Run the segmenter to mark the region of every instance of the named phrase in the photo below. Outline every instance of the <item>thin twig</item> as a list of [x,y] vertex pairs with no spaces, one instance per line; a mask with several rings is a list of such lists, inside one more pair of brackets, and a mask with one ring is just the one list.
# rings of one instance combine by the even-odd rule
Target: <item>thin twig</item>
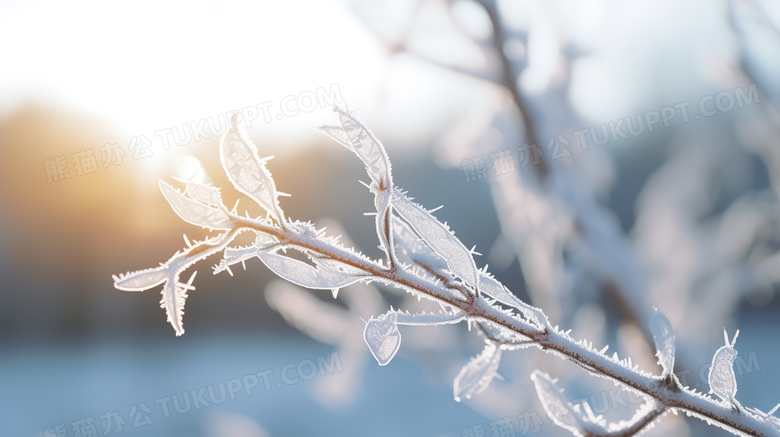
[[[489,17],[493,28],[493,36],[492,40],[495,51],[500,60],[502,71],[502,84],[510,93],[514,102],[520,113],[525,131],[526,141],[530,144],[538,146],[540,144],[533,115],[531,113],[530,109],[523,98],[517,85],[517,76],[513,70],[512,64],[504,52],[504,46],[506,39],[500,17],[497,10],[495,0],[479,0],[478,3],[483,6]],[[545,179],[549,172],[549,167],[544,156],[540,153],[540,163],[534,167],[541,179]]]

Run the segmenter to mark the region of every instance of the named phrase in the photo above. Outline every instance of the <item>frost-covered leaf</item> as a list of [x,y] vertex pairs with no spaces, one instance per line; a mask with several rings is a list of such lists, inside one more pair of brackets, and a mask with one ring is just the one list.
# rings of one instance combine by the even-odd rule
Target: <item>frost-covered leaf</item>
[[338,126],[334,126],[322,125],[318,130],[339,143],[350,150],[354,152],[355,151],[346,133],[342,127]]
[[656,311],[651,318],[649,324],[650,330],[652,334],[656,349],[656,355],[658,358],[658,362],[663,368],[663,377],[673,371],[676,345],[675,338],[675,333],[668,318],[661,311]]
[[[279,276],[297,285],[308,288],[317,289],[330,289],[343,287],[359,281],[360,277],[353,274],[347,273],[334,269],[332,264],[324,263],[318,263],[316,268],[308,264],[289,257],[270,252],[259,251],[257,255],[267,267]],[[315,260],[315,264],[319,260]]]
[[193,199],[208,206],[217,207],[221,204],[221,197],[219,189],[212,186],[208,186],[198,182],[192,181],[187,183],[186,191],[189,196]]
[[180,273],[186,266],[186,258],[181,254],[177,253],[172,259],[160,267],[117,276],[113,276],[115,288],[125,291],[143,291],[164,283],[162,291],[161,307],[166,310],[167,318],[176,332],[177,337],[185,332],[182,325],[183,310],[188,290],[194,289],[191,284],[195,276],[194,272],[187,284],[183,284],[178,281]]
[[257,147],[252,143],[244,129],[239,125],[235,124],[221,139],[220,148],[221,161],[229,179],[237,189],[254,200],[278,221],[283,222],[283,214],[278,202],[278,194],[270,172],[265,168],[265,163],[268,158],[259,159]]
[[500,363],[501,351],[494,342],[488,342],[481,354],[476,357],[471,359],[469,363],[464,366],[455,379],[454,384],[454,399],[459,402],[464,398],[469,399],[474,395],[484,390],[490,383],[495,375]]
[[[366,164],[367,171],[372,180],[376,185],[375,189],[379,191],[387,191],[393,187],[391,173],[391,165],[388,157],[382,144],[364,124],[360,121],[351,113],[338,109],[339,119],[350,145],[357,155]],[[336,140],[343,144],[343,140],[339,138],[340,134],[338,131],[332,130],[327,135],[334,134]]]
[[526,305],[508,290],[498,281],[493,277],[485,273],[480,272],[480,290],[502,303],[517,308],[521,308]]
[[440,274],[444,274],[443,270],[448,268],[445,260],[431,249],[411,228],[405,221],[393,215],[393,223],[394,241],[401,249],[400,253],[407,257],[413,263],[425,266]]
[[574,435],[583,436],[587,435],[581,414],[573,408],[572,404],[565,398],[552,379],[547,375],[536,370],[530,377],[533,381],[539,398],[548,416],[557,425],[573,433]]
[[394,189],[393,198],[393,207],[411,226],[435,252],[445,259],[450,270],[468,284],[476,289],[478,281],[477,269],[470,251],[452,234],[446,226],[441,223],[426,210],[413,202],[403,194]]
[[133,291],[135,292],[147,290],[163,283],[167,277],[167,272],[165,267],[158,267],[156,268],[148,269],[125,274],[126,275],[113,276],[115,288],[125,291]]
[[[652,422],[662,414],[664,407],[653,401],[648,402],[642,405],[629,420],[621,420],[617,423],[607,423],[603,416],[594,414],[589,404],[586,400],[580,405],[573,405],[556,385],[556,380],[550,378],[548,374],[535,370],[531,376],[541,403],[547,414],[557,427],[561,427],[580,437],[613,436],[632,436],[637,435],[652,426]],[[613,399],[613,409],[615,404]]]
[[378,362],[380,366],[385,366],[390,362],[400,348],[401,340],[401,335],[396,323],[397,314],[391,310],[390,312],[379,317],[368,321],[364,331],[364,339],[371,352]]
[[391,262],[395,259],[391,228],[393,223],[387,220],[389,216],[389,209],[391,198],[390,192],[393,186],[391,172],[391,164],[384,148],[380,141],[374,136],[368,128],[351,113],[336,107],[342,127],[322,126],[320,130],[354,152],[364,163],[372,182],[368,187],[375,196],[374,201],[377,212],[375,222],[376,230],[381,242],[382,248],[387,254]]
[[732,342],[729,343],[728,336],[724,328],[725,345],[718,349],[714,355],[708,378],[710,388],[710,392],[715,394],[726,402],[733,401],[737,391],[737,384],[733,367],[733,363],[738,353],[734,347],[740,331],[737,331]]
[[535,323],[538,327],[543,329],[546,323],[546,317],[540,309],[527,304],[515,296],[502,284],[493,277],[485,272],[480,271],[480,291],[492,297],[500,302],[518,309],[529,319]]
[[118,276],[113,276],[115,289],[131,291],[142,291],[163,283],[161,306],[165,309],[168,319],[178,336],[184,333],[182,325],[183,310],[188,290],[193,290],[192,283],[195,276],[194,272],[186,284],[179,282],[179,277],[182,272],[195,263],[213,254],[221,252],[241,231],[232,231],[223,233],[215,237],[196,243],[183,252],[178,251],[166,262],[159,267]]
[[[401,249],[400,253],[408,257],[411,262],[431,269],[441,275],[445,275],[444,270],[448,268],[446,261],[429,246],[425,241],[420,238],[404,220],[394,216],[393,223],[394,241]],[[544,326],[546,319],[541,311],[527,304],[516,297],[491,275],[485,272],[479,271],[480,279],[479,285],[481,290],[498,301],[521,310],[528,318],[532,320],[540,327]]]
[[160,179],[159,186],[164,196],[177,214],[184,220],[192,224],[198,225],[206,228],[218,230],[229,230],[233,228],[233,224],[227,216],[219,209],[208,206],[186,197],[176,189],[161,180]]
[[192,283],[196,272],[191,276],[189,281],[185,284],[178,281],[180,271],[171,269],[168,273],[168,278],[162,291],[161,308],[166,309],[167,321],[173,326],[177,336],[181,336],[185,332],[182,323],[184,308],[188,290],[193,290]]

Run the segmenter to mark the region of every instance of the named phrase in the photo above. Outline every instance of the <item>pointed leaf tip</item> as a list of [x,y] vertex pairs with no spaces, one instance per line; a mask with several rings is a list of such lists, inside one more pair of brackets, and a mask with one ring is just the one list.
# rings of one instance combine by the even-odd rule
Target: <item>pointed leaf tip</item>
[[[344,135],[334,131],[326,132],[330,136],[346,146],[349,144],[351,148],[365,164],[368,173],[377,188],[381,191],[391,189],[393,185],[391,173],[391,165],[383,145],[364,124],[351,113],[338,108],[339,119]],[[348,142],[347,144],[342,143],[345,135]]]
[[651,318],[649,323],[649,327],[652,334],[656,349],[656,355],[659,361],[657,362],[663,367],[663,377],[673,371],[676,348],[676,338],[675,333],[668,318],[661,311],[656,311]]
[[120,290],[137,292],[149,289],[161,284],[166,280],[167,274],[167,269],[164,265],[160,267],[138,271],[126,275],[114,276],[114,287]]

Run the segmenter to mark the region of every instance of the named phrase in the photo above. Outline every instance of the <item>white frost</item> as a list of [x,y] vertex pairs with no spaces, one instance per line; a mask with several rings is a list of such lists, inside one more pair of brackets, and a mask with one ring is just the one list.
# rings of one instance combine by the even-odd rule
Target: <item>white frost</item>
[[454,384],[454,399],[459,402],[464,398],[469,399],[474,395],[484,390],[490,383],[495,375],[500,363],[501,351],[494,342],[488,342],[481,354],[471,360],[464,366],[455,379]]
[[402,312],[394,312],[396,315],[396,323],[404,325],[431,326],[446,324],[453,324],[464,320],[467,314],[462,311],[458,311],[453,314],[443,313],[445,312],[433,313],[425,313],[411,314],[408,312]]
[[161,267],[138,271],[131,274],[117,276],[113,276],[115,289],[116,288],[120,290],[137,292],[147,290],[163,283],[167,277],[167,270],[163,265]]
[[342,127],[338,126],[332,126],[324,125],[320,126],[318,130],[339,143],[350,150],[354,152],[355,150],[352,145],[345,131]]
[[578,436],[584,436],[586,433],[583,417],[576,411],[572,405],[562,394],[551,378],[547,375],[536,370],[530,377],[533,381],[539,398],[547,414],[555,424],[569,431]]
[[480,271],[480,291],[481,291],[502,303],[518,309],[529,319],[535,323],[539,329],[544,329],[547,319],[543,312],[539,309],[524,302],[519,299],[497,280],[487,273]]
[[658,363],[663,367],[663,378],[673,371],[675,358],[676,342],[675,333],[668,318],[661,311],[656,311],[651,318],[649,323],[649,327],[652,334],[656,349],[656,355],[658,358]]
[[397,314],[393,311],[390,312],[379,317],[368,321],[364,331],[364,339],[371,352],[378,362],[380,366],[385,366],[390,362],[400,348],[401,340],[401,335],[396,323]]
[[714,355],[708,378],[710,388],[710,392],[715,394],[725,402],[733,404],[736,402],[734,398],[737,391],[737,384],[733,367],[733,363],[738,353],[734,347],[740,331],[737,331],[732,342],[729,343],[727,334],[724,328],[725,345],[718,349]]
[[449,269],[466,283],[476,289],[478,282],[478,276],[477,269],[470,251],[450,232],[448,228],[422,207],[416,204],[398,190],[393,191],[393,207],[411,226],[433,250],[446,260]]
[[208,186],[198,182],[191,181],[187,183],[186,192],[192,199],[209,206],[218,207],[221,203],[221,197],[219,189],[212,186]]
[[401,253],[407,257],[413,263],[424,266],[433,270],[440,275],[446,275],[442,270],[447,269],[447,264],[445,260],[431,249],[410,227],[407,223],[399,218],[394,216],[393,221],[394,242],[401,248]]
[[[364,124],[351,113],[338,109],[339,119],[348,142],[352,149],[364,163],[369,175],[379,191],[385,191],[392,188],[391,165],[388,157],[382,144]],[[338,131],[326,126],[324,132],[346,146],[343,141],[343,136]]]
[[258,255],[259,251],[269,249],[279,242],[275,237],[268,234],[260,232],[256,232],[256,237],[255,241],[252,245],[245,247],[229,247],[224,250],[222,262],[215,268],[214,274],[219,273],[230,266],[250,259]]
[[205,205],[201,203],[186,197],[176,189],[161,180],[159,180],[159,186],[164,196],[177,214],[184,220],[192,224],[215,230],[232,230],[233,224],[229,218],[219,209]]
[[252,143],[244,129],[239,124],[233,124],[231,128],[222,138],[220,144],[221,161],[229,179],[236,189],[253,199],[278,221],[283,222],[283,214],[278,202],[278,194],[276,190],[275,183],[270,173],[265,167],[265,163],[269,158],[259,159],[257,147]]
[[317,289],[330,289],[343,287],[359,281],[360,277],[353,274],[345,273],[333,268],[333,264],[327,263],[320,263],[315,259],[316,268],[308,264],[289,257],[270,252],[258,251],[257,255],[269,269],[279,276],[297,285],[308,288]]

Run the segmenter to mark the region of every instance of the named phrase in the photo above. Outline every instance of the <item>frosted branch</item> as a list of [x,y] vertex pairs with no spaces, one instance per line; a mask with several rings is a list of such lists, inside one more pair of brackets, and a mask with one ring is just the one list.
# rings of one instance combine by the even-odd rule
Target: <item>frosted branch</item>
[[[194,274],[186,284],[179,282],[179,275],[191,265],[215,253],[225,251],[225,256],[215,271],[229,270],[230,265],[257,256],[271,270],[288,281],[309,288],[334,290],[355,282],[379,282],[440,303],[444,311],[437,314],[413,314],[392,310],[365,323],[364,338],[379,365],[387,365],[401,347],[401,335],[397,325],[440,325],[465,321],[478,326],[487,337],[484,351],[464,366],[454,382],[455,400],[473,396],[486,388],[496,374],[503,351],[528,347],[536,347],[575,363],[593,375],[608,379],[645,398],[649,407],[639,411],[633,420],[605,428],[589,411],[579,412],[564,401],[551,379],[538,373],[533,377],[543,402],[580,414],[569,430],[575,434],[590,435],[633,435],[666,412],[679,410],[739,435],[780,436],[780,420],[755,409],[742,407],[735,401],[736,383],[732,384],[736,337],[715,353],[709,382],[721,402],[682,386],[671,372],[674,361],[674,332],[665,317],[656,314],[652,328],[664,374],[657,376],[641,371],[627,359],[610,358],[586,340],[576,340],[550,323],[542,310],[523,303],[486,271],[477,270],[471,253],[450,231],[422,206],[414,203],[392,184],[389,160],[380,142],[351,114],[338,110],[347,142],[366,165],[377,210],[377,235],[390,263],[373,260],[354,250],[343,246],[310,223],[287,219],[278,204],[275,184],[254,146],[241,129],[232,130],[223,137],[221,152],[224,167],[233,185],[266,209],[269,215],[264,218],[243,217],[225,209],[217,190],[202,186],[187,186],[186,195],[165,183],[159,185],[176,212],[187,222],[224,232],[213,238],[196,243],[183,252],[178,252],[160,267],[114,277],[116,288],[129,291],[143,291],[164,283],[162,303],[178,336],[183,333],[182,318],[187,291],[192,289]],[[397,214],[407,222],[402,246],[418,266],[397,263],[394,254],[393,223]],[[227,248],[235,236],[248,230],[257,235],[254,245],[241,248]],[[306,263],[285,255],[289,248],[307,256],[312,263]],[[338,130],[331,130],[332,136],[345,140]]]

